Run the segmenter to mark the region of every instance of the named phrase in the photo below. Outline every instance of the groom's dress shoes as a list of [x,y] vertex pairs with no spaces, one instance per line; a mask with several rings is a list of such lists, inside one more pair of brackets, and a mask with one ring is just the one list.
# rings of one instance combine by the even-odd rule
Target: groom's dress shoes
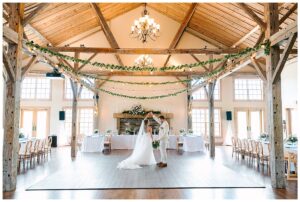
[[162,163],[163,164],[164,163],[160,162],[156,164],[156,165],[160,167]]
[[165,163],[163,163],[158,166],[161,168],[167,167],[167,164]]

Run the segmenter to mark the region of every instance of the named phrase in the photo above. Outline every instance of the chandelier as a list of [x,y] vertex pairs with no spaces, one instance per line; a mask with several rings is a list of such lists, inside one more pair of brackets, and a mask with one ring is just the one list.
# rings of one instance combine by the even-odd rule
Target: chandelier
[[158,36],[159,38],[160,25],[156,23],[155,23],[154,19],[149,17],[149,14],[146,8],[146,3],[144,9],[144,10],[142,13],[142,17],[141,17],[137,20],[134,21],[134,25],[131,26],[131,33],[130,33],[134,38],[138,38],[140,40],[144,43],[147,42],[147,38],[149,38],[154,41]]
[[142,55],[138,57],[135,61],[135,65],[141,67],[149,67],[153,66],[153,59],[148,55]]

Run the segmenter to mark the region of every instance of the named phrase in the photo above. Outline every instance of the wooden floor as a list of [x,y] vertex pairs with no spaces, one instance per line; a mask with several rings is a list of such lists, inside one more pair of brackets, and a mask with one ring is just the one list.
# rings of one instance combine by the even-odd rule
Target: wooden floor
[[[51,160],[40,165],[33,169],[29,170],[25,173],[19,175],[18,178],[17,190],[14,192],[9,192],[3,193],[4,199],[90,199],[249,199],[297,199],[297,181],[289,181],[287,189],[273,189],[270,185],[270,178],[266,167],[263,169],[257,170],[257,168],[243,160],[238,160],[231,157],[231,147],[216,147],[216,157],[213,164],[218,164],[234,170],[241,174],[245,175],[245,173],[250,177],[254,179],[260,179],[266,183],[266,188],[216,188],[184,189],[140,189],[94,190],[75,190],[25,191],[25,189],[48,176],[54,173],[63,171],[67,173],[69,169],[76,169],[76,164],[79,158],[84,158],[84,155],[78,155],[77,161],[70,158],[70,147],[66,147],[53,150]],[[207,155],[203,157],[203,153],[201,158],[207,159],[202,165],[211,164],[212,160]],[[124,151],[120,150],[113,151],[113,156],[124,155]],[[196,158],[190,158],[192,162],[186,163],[186,166],[192,166]],[[174,151],[168,151],[169,155],[173,157],[177,155]],[[101,158],[102,153],[98,155],[94,155],[93,158]],[[185,153],[187,158],[196,154],[191,154]],[[198,170],[194,170],[194,172],[202,172]],[[130,151],[125,151],[127,155]],[[94,161],[90,157],[89,161]],[[238,179],[238,175],[235,177]],[[229,180],[224,177],[224,179]]]

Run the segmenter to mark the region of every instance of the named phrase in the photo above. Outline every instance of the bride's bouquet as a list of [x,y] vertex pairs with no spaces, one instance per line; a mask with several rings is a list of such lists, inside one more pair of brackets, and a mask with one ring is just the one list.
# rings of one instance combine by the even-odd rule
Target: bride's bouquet
[[160,143],[158,140],[154,140],[152,143],[153,148],[156,149],[159,147]]

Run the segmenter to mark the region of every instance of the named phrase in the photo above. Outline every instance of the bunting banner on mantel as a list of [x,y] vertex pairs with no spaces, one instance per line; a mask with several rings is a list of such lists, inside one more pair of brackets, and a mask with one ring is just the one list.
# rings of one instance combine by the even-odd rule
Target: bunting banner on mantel
[[53,56],[70,61],[75,63],[88,64],[94,67],[109,70],[114,70],[132,72],[150,71],[148,72],[163,71],[161,72],[172,70],[182,70],[186,68],[202,68],[206,65],[211,64],[222,62],[238,59],[248,54],[256,52],[261,49],[264,49],[265,54],[268,55],[270,51],[270,41],[268,40],[252,48],[248,47],[245,49],[237,53],[229,54],[224,55],[224,57],[220,58],[209,59],[205,61],[201,61],[194,63],[168,66],[164,67],[149,67],[129,66],[125,66],[113,64],[107,64],[100,62],[92,62],[88,60],[77,58],[53,51],[45,47],[42,47],[32,41],[24,43],[30,49],[39,51],[50,56]]

